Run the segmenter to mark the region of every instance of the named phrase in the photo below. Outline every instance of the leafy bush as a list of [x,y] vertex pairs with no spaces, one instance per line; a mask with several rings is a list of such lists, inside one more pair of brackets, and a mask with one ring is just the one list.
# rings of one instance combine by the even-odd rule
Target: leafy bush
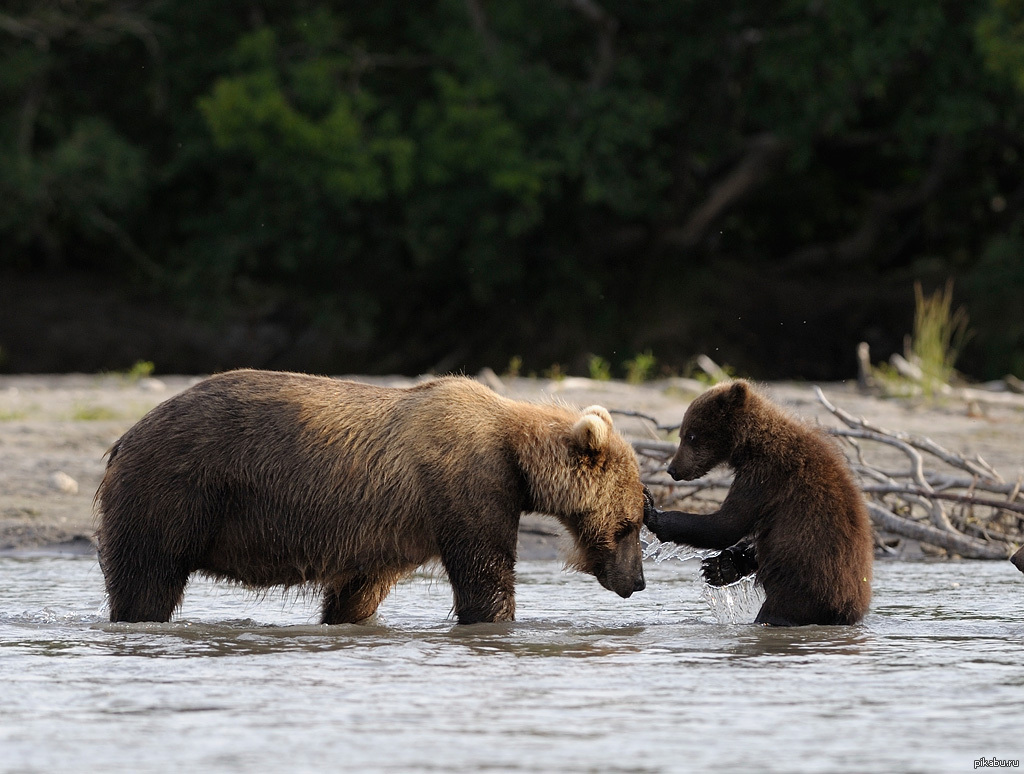
[[[208,316],[229,305],[256,319],[286,319],[296,339],[315,327],[336,341],[334,368],[415,370],[498,364],[520,351],[530,366],[562,361],[586,373],[588,352],[658,351],[661,362],[678,369],[697,352],[729,349],[728,360],[755,377],[783,369],[835,373],[867,331],[892,344],[900,299],[915,279],[957,276],[970,304],[1004,269],[999,254],[1024,228],[1019,182],[1024,176],[1024,2],[1020,0],[837,0],[827,3],[557,3],[401,2],[193,3],[177,0],[45,4],[16,0],[5,5],[0,45],[0,268],[27,271],[87,270],[165,294]],[[1018,303],[999,329],[982,329],[963,358],[979,376],[1021,367],[1021,336],[1024,314]],[[805,329],[752,341],[752,330],[773,330],[803,295],[799,314],[819,315]],[[826,348],[811,332],[825,328],[834,340]],[[869,320],[860,298],[879,299]],[[829,295],[816,294],[822,276],[830,278]]]

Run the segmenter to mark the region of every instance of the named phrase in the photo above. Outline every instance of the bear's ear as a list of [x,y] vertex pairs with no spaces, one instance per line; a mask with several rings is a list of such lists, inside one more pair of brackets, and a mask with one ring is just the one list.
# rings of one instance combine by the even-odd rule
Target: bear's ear
[[601,418],[587,412],[572,426],[571,436],[574,443],[586,452],[598,452],[604,448],[610,431],[609,425]]
[[613,420],[609,411],[601,405],[592,405],[583,409],[582,412],[585,415],[592,415],[601,418],[609,427],[613,427]]

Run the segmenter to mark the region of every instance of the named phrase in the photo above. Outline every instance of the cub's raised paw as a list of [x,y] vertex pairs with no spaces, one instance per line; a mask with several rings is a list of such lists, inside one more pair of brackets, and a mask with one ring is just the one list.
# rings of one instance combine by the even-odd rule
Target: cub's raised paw
[[702,561],[701,570],[704,580],[709,584],[715,586],[723,586],[731,584],[757,571],[757,564],[754,545],[741,543],[724,550],[718,554],[706,558]]

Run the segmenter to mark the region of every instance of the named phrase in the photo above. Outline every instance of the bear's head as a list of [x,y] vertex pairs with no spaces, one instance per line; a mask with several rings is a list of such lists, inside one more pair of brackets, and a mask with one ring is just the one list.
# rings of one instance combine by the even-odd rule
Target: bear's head
[[717,385],[704,392],[691,403],[684,415],[680,429],[680,443],[677,451],[666,471],[676,480],[693,480],[701,477],[718,465],[730,460],[739,439],[744,410],[752,394],[747,382],[741,380]]
[[610,414],[601,406],[590,406],[556,439],[560,448],[551,458],[560,467],[556,474],[549,470],[532,475],[537,509],[558,517],[574,539],[567,565],[596,577],[601,585],[625,598],[645,588],[641,547],[639,536],[644,514],[644,492],[636,456],[630,444],[614,430]]

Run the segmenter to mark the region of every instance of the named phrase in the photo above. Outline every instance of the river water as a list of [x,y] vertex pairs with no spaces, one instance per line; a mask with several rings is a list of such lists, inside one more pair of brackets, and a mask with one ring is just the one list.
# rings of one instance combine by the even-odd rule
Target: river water
[[567,573],[554,561],[520,562],[516,623],[459,627],[450,618],[451,592],[443,578],[420,573],[398,585],[371,625],[324,627],[316,624],[316,600],[277,592],[260,597],[223,584],[193,581],[180,614],[171,624],[107,624],[101,574],[93,556],[41,555],[0,556],[0,770],[7,772],[292,772],[328,770],[360,772],[478,772],[848,771],[959,772],[973,770],[976,759],[1021,760],[1024,751],[1024,577],[1008,563],[878,563],[872,611],[861,626],[776,629],[719,623],[702,598],[696,562],[647,563],[648,590],[623,601],[586,576]]

